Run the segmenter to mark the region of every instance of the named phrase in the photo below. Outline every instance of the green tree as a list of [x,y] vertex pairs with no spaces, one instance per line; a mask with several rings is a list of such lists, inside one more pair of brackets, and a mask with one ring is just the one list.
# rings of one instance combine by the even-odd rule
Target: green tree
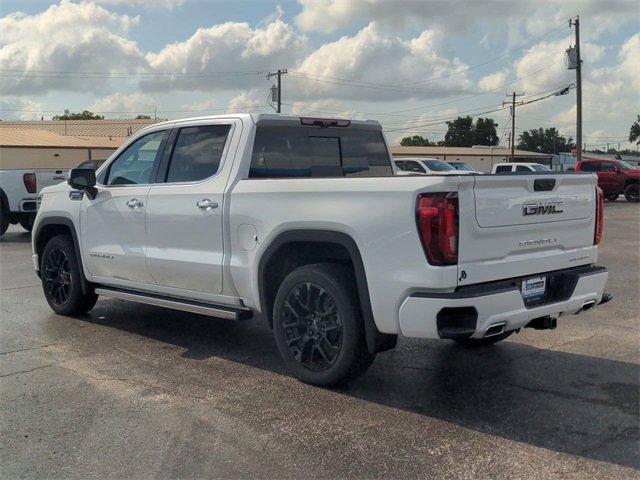
[[448,128],[445,138],[445,142],[447,146],[470,147],[473,145],[474,133],[474,127],[472,118],[469,116],[464,117],[459,117],[453,121],[447,122]]
[[629,142],[634,143],[632,142],[636,142],[636,144],[640,144],[640,115],[638,115],[636,121],[631,125],[629,135]]
[[479,145],[494,146],[499,143],[499,138],[496,131],[497,124],[492,118],[478,118],[475,124],[473,134],[473,145]]
[[147,115],[138,115],[134,118],[137,119],[151,119],[151,116]]
[[95,120],[104,119],[104,116],[98,115],[92,112],[85,110],[80,113],[72,113],[66,108],[63,115],[57,115],[53,117],[53,120]]
[[414,136],[406,137],[402,138],[400,145],[403,146],[435,146],[435,143],[431,142],[426,138],[419,135],[412,135]]
[[571,137],[567,139],[559,134],[556,128],[544,128],[533,129],[523,132],[519,137],[518,149],[533,151],[543,153],[554,154],[571,151],[575,146]]
[[458,117],[455,121],[447,122],[448,128],[445,138],[446,146],[469,147],[476,145],[496,145],[500,142],[496,130],[497,124],[492,118],[478,118],[474,124],[471,115],[464,117]]

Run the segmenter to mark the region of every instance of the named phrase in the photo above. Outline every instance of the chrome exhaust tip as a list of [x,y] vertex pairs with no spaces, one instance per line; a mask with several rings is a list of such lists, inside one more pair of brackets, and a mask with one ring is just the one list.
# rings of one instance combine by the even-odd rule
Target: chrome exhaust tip
[[585,302],[582,306],[580,311],[583,312],[591,309],[595,307],[596,305],[596,301],[594,300],[590,300],[592,301]]
[[502,322],[494,324],[493,324],[488,327],[485,333],[484,338],[489,337],[497,335],[504,333],[506,325],[506,322]]

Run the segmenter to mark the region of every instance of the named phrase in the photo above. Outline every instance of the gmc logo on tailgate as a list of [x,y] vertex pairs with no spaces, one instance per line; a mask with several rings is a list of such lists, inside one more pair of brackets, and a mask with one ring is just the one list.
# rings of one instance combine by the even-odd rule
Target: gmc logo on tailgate
[[523,215],[525,216],[536,215],[556,214],[564,212],[562,208],[563,201],[547,201],[545,202],[528,202],[523,204]]

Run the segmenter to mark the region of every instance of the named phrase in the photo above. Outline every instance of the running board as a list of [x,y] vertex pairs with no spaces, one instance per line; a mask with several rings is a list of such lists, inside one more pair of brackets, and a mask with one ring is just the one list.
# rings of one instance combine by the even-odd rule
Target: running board
[[144,292],[105,287],[98,287],[94,289],[96,294],[114,298],[189,312],[199,314],[226,319],[237,320],[242,320],[251,318],[253,314],[251,310],[231,307],[214,305],[196,301],[192,301],[158,295]]

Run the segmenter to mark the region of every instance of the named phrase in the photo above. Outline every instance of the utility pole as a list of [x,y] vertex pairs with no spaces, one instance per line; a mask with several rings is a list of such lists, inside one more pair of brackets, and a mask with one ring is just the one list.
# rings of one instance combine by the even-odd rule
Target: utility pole
[[[276,112],[281,114],[281,108],[282,92],[281,88],[282,86],[281,79],[282,75],[287,73],[287,69],[278,69],[276,73],[269,72],[266,76],[267,80],[275,76],[277,77],[277,85],[275,93],[276,93],[277,107]],[[273,88],[272,91],[273,93]]]
[[[524,92],[522,93],[516,93],[515,91],[510,94],[506,94],[507,97],[511,96],[512,98],[510,109],[511,113],[511,127],[510,143],[511,149],[510,162],[515,162],[515,120],[516,112],[515,114],[516,104],[516,97],[520,96],[524,96]],[[510,102],[503,102],[503,106],[508,103]],[[517,103],[521,104],[522,102]]]
[[569,19],[569,26],[575,26],[575,66],[570,63],[569,68],[575,67],[576,72],[576,110],[577,114],[576,119],[576,160],[579,161],[582,159],[582,82],[582,63],[580,51],[580,28],[579,17],[577,14],[575,20]]

